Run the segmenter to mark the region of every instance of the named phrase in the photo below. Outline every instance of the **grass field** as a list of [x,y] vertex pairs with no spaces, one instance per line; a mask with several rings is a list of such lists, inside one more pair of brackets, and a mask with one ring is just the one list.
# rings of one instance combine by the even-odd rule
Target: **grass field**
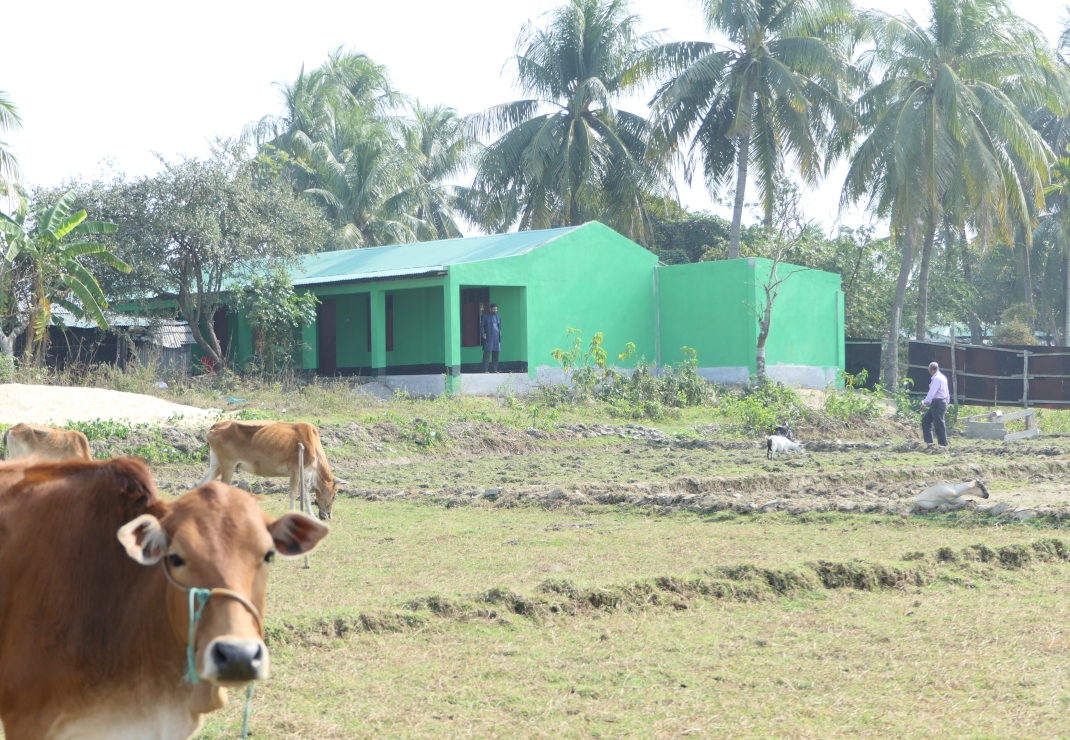
[[[566,510],[471,508],[444,510],[440,505],[342,500],[337,507],[333,533],[305,571],[294,561],[277,563],[270,594],[268,628],[275,676],[257,690],[253,723],[257,737],[743,737],[1055,737],[1065,733],[1066,585],[1070,552],[1051,542],[1060,532],[1023,524],[989,526],[829,513],[801,521],[787,515],[648,515],[602,507]],[[240,701],[209,719],[204,737],[232,737],[240,724]],[[281,512],[283,497],[273,496],[264,505]]]
[[[110,388],[148,392],[244,418],[306,419],[318,423],[333,470],[351,483],[336,503],[331,534],[304,571],[299,560],[275,563],[266,623],[274,676],[257,688],[252,717],[253,738],[454,737],[1040,738],[1070,736],[1065,717],[1070,701],[1064,675],[1070,551],[1070,412],[1042,412],[1042,438],[1010,446],[953,436],[950,452],[920,446],[916,428],[888,419],[869,424],[816,417],[798,429],[811,449],[805,457],[768,462],[760,437],[721,405],[688,408],[638,423],[596,405],[547,406],[525,399],[378,400],[353,393],[347,383],[179,385],[161,391],[137,377],[114,376]],[[86,428],[97,455],[134,454],[149,458],[163,495],[176,496],[198,482],[206,467],[200,429],[182,429],[178,426],[130,429],[108,423]],[[964,509],[923,516],[908,513],[922,485],[983,476],[1002,515]],[[226,710],[208,716],[203,738],[237,737],[243,702],[235,695]],[[238,478],[276,515],[287,507],[284,481]]]

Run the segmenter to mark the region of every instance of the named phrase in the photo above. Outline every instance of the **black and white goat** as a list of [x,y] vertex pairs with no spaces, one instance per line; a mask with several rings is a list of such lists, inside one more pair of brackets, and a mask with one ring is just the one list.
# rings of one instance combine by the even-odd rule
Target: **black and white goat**
[[791,453],[796,452],[801,455],[804,454],[803,443],[797,443],[786,437],[778,435],[772,435],[767,438],[767,459],[773,460],[775,455],[777,459],[783,453]]

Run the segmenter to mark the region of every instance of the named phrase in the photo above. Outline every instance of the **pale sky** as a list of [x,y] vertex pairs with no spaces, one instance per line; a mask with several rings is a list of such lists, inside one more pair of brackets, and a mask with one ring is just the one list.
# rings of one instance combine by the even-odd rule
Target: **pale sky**
[[[428,104],[445,103],[465,114],[520,97],[503,66],[512,53],[521,24],[560,4],[554,0],[370,0],[281,2],[275,0],[160,3],[107,0],[6,3],[3,11],[5,30],[0,68],[0,85],[20,108],[24,129],[7,137],[18,155],[27,184],[54,186],[71,177],[93,178],[111,166],[130,175],[153,174],[159,167],[153,151],[171,159],[179,155],[204,156],[214,137],[236,137],[246,123],[281,110],[275,82],[293,80],[304,63],[310,69],[322,63],[329,49],[343,45],[390,67],[396,88]],[[664,30],[667,40],[706,39],[697,0],[633,0],[633,10],[643,18],[643,30]],[[845,171],[841,166],[820,188],[805,195],[806,214],[830,227],[837,218],[839,193]],[[1065,6],[1051,0],[1010,0],[1013,9],[1054,39],[1059,33]],[[680,185],[680,197],[688,208],[728,212],[714,205],[700,182]],[[862,0],[858,5],[898,13],[906,10],[922,21],[927,1]],[[618,106],[645,115],[645,97]],[[841,220],[853,226],[866,220],[863,213],[846,213]]]

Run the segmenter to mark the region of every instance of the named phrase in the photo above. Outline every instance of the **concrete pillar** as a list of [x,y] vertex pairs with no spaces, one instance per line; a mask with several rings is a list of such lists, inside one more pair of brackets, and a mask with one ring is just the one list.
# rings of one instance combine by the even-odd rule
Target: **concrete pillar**
[[531,318],[533,313],[529,304],[529,295],[526,287],[519,287],[521,299],[520,303],[522,314],[517,327],[521,334],[520,339],[520,360],[527,363],[529,379],[536,378],[536,364],[530,354]]
[[448,274],[443,283],[443,325],[444,347],[444,363],[446,367],[446,393],[456,394],[460,391],[461,361],[460,293],[460,286],[453,281],[453,276]]
[[379,288],[373,288],[370,293],[371,359],[372,374],[377,376],[385,374],[386,362],[386,291]]

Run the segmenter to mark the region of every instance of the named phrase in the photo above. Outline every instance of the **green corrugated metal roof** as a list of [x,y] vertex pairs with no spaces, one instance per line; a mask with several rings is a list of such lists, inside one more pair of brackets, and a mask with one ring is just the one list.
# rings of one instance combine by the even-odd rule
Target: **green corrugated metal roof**
[[326,252],[305,256],[302,262],[293,272],[293,282],[295,286],[429,274],[445,272],[450,265],[497,259],[521,255],[579,227],[570,227],[475,237]]

